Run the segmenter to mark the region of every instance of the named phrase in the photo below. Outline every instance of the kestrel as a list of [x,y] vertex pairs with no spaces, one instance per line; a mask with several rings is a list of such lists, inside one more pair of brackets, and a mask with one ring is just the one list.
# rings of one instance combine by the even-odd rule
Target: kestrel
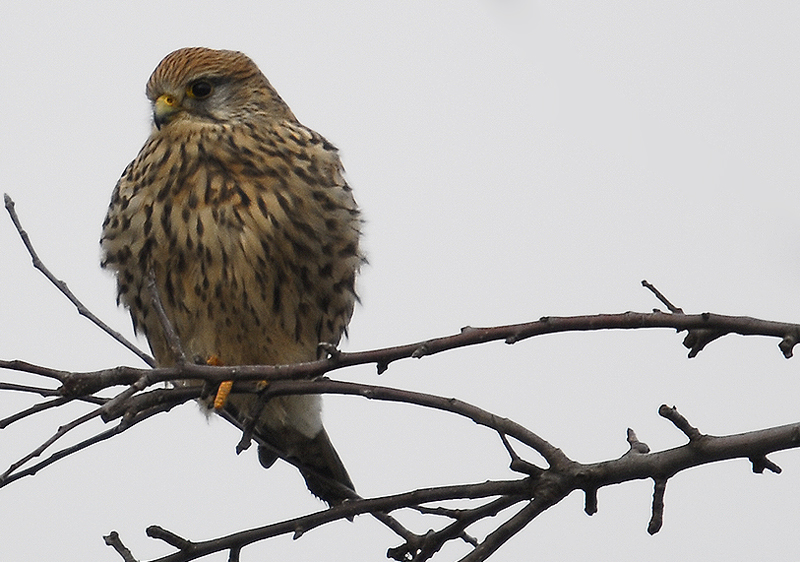
[[[346,329],[356,301],[354,279],[364,259],[359,249],[360,217],[335,147],[320,135],[301,124],[252,60],[240,52],[185,47],[166,56],[151,75],[146,91],[153,108],[153,130],[139,154],[124,171],[113,192],[102,235],[102,266],[116,273],[119,302],[130,310],[135,329],[146,336],[159,367],[175,363],[146,285],[150,270],[155,276],[158,296],[189,360],[229,365],[288,364],[319,359],[321,344],[337,345]],[[274,396],[263,406],[256,395],[233,392],[223,407],[226,413],[243,423],[252,411],[258,416],[253,433],[269,445],[259,447],[259,459],[268,468],[279,455],[296,460],[311,492],[329,503],[340,503],[344,497],[325,483],[330,478],[353,490],[351,481],[322,424],[320,395]]]

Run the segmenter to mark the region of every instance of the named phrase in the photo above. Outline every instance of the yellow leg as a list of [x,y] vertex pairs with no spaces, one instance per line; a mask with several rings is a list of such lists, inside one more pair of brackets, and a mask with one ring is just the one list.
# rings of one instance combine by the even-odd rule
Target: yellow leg
[[[213,403],[215,411],[223,408],[231,391],[233,385],[233,381],[223,381],[219,386]],[[207,364],[213,366],[220,366],[223,364],[218,356],[212,355],[207,360]]]
[[216,396],[214,400],[214,409],[219,410],[223,408],[230,393],[233,385],[233,381],[223,381],[220,385],[217,392]]

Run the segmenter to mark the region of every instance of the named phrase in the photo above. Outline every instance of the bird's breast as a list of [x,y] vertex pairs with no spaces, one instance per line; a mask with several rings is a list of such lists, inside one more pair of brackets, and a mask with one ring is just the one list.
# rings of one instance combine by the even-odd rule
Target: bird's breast
[[325,147],[324,139],[305,129],[254,133],[225,127],[183,133],[179,139],[168,140],[164,135],[168,127],[154,136],[121,178],[104,225],[103,244],[105,266],[117,270],[120,300],[130,308],[135,323],[144,330],[160,363],[170,363],[159,322],[152,311],[152,298],[144,288],[148,269],[154,270],[160,298],[187,352],[202,359],[214,354],[227,364],[284,363],[315,359],[319,342],[337,343],[351,316],[355,299],[354,278],[362,260],[358,247],[359,214],[343,176],[336,152]]

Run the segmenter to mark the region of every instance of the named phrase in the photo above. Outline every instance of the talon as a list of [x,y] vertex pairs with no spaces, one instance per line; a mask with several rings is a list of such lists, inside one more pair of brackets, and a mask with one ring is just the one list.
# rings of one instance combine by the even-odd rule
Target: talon
[[318,342],[318,349],[328,356],[328,358],[332,359],[336,359],[341,353],[337,346],[328,342]]

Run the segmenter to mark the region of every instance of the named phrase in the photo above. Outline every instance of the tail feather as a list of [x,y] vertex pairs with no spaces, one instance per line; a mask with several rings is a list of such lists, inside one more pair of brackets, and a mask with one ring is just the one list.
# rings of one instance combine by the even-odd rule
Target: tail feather
[[354,486],[326,431],[322,429],[314,438],[310,439],[295,432],[286,431],[280,440],[284,442],[278,450],[271,444],[276,442],[275,436],[262,436],[269,445],[259,445],[259,462],[268,469],[279,456],[295,464],[305,479],[308,489],[316,496],[330,505],[337,505],[354,495]]
[[[308,489],[316,496],[330,505],[338,505],[346,499],[353,497],[355,488],[338,454],[334,448],[324,427],[312,439],[291,426],[285,425],[279,429],[271,428],[266,424],[258,423],[253,428],[253,436],[259,444],[258,452],[260,463],[266,468],[270,468],[279,457],[295,465],[305,479]],[[221,415],[242,429],[246,425],[246,413],[255,397],[247,395],[230,395]]]

